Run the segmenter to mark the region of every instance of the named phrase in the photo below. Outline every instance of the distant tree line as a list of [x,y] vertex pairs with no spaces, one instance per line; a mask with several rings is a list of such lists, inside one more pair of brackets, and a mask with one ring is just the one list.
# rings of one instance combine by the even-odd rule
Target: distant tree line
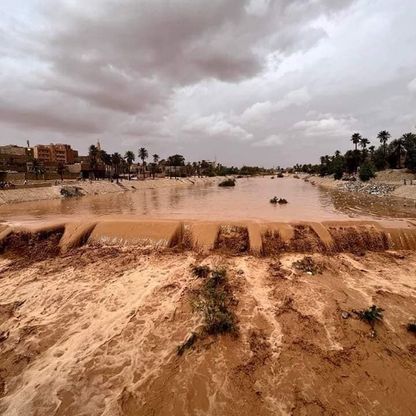
[[165,159],[161,159],[158,154],[153,154],[150,162],[148,162],[149,157],[149,153],[147,149],[143,147],[139,148],[137,152],[137,158],[142,163],[138,163],[136,172],[132,172],[132,167],[136,159],[136,154],[130,150],[125,153],[124,157],[119,153],[110,154],[103,150],[99,150],[97,146],[93,145],[89,146],[88,158],[91,171],[96,171],[100,165],[105,167],[106,177],[118,179],[120,175],[126,174],[130,180],[133,173],[144,178],[148,175],[155,177],[158,173],[167,172],[169,176],[210,176],[243,175],[254,175],[269,174],[274,172],[273,170],[255,166],[244,166],[240,168],[232,166],[228,167],[218,163],[214,163],[204,160],[196,162],[187,162],[183,155],[175,154],[170,156]]
[[358,133],[354,133],[350,139],[353,145],[353,149],[349,150],[343,155],[338,149],[333,156],[326,155],[320,157],[320,164],[314,164],[294,165],[293,170],[324,176],[333,174],[335,179],[340,179],[346,174],[355,174],[359,173],[360,179],[365,181],[370,179],[375,176],[376,171],[387,169],[396,169],[407,168],[412,172],[416,172],[416,134],[412,133],[406,133],[394,140],[390,141],[391,136],[388,131],[384,130],[378,133],[377,138],[379,143],[378,147],[372,145],[369,139],[363,137]]

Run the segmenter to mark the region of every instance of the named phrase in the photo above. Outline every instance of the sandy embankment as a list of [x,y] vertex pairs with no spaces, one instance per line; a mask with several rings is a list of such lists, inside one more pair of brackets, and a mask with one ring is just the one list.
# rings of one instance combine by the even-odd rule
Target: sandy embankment
[[[283,254],[279,259],[248,256],[226,256],[216,252],[206,255],[190,252],[159,252],[149,249],[86,246],[56,257],[35,261],[26,257],[0,258],[0,330],[8,334],[0,342],[0,413],[6,416],[29,415],[94,415],[119,416],[154,415],[162,416],[211,415],[265,416],[302,415],[412,415],[416,405],[416,337],[404,327],[416,315],[415,252],[369,253],[364,256],[341,254],[333,256],[313,254],[313,260],[322,270],[321,274],[311,275],[296,269],[292,262],[304,258],[303,254]],[[236,304],[235,311],[238,320],[239,336],[212,336],[198,341],[180,357],[176,352],[177,348],[201,323],[201,317],[191,306],[193,295],[202,282],[191,273],[191,263],[226,267]],[[366,308],[374,303],[385,309],[383,322],[376,325],[377,337],[371,338],[369,325],[353,316],[343,320],[342,311]]]
[[119,183],[111,182],[103,180],[95,181],[78,181],[55,186],[35,188],[15,189],[0,190],[0,204],[14,203],[45,200],[62,199],[61,188],[75,187],[79,188],[81,194],[86,195],[92,195],[131,191],[142,189],[150,189],[168,187],[180,187],[194,185],[208,184],[218,181],[218,178],[189,178],[171,179],[165,178],[161,179],[140,181],[135,180],[131,181],[125,180]]
[[[388,170],[386,171],[378,172],[376,177],[365,184],[370,185],[391,185],[394,189],[388,195],[407,199],[416,200],[416,175],[403,170]],[[341,181],[335,181],[332,176],[330,177],[323,177],[311,175],[312,176],[304,175],[298,175],[303,179],[305,179],[314,184],[330,189],[337,189],[347,191],[344,187],[345,182]],[[404,180],[408,183],[404,186]],[[412,185],[410,185],[410,181],[414,181]]]

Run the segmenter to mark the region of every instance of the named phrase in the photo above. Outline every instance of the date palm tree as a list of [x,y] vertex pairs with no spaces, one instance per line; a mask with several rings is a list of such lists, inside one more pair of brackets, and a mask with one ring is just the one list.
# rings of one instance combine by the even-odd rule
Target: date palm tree
[[157,169],[159,160],[160,158],[158,154],[153,154],[153,158],[152,169],[153,179],[155,178],[155,174]]
[[121,155],[120,154],[116,152],[117,153],[112,154],[111,158],[114,171],[114,175],[116,178],[117,184],[119,180],[119,170],[122,159]]
[[111,155],[109,154],[104,150],[100,150],[99,153],[99,158],[104,165],[105,169],[105,176],[109,178],[110,178],[111,174],[112,160]]
[[124,157],[128,167],[128,180],[132,179],[131,178],[131,166],[133,163],[135,159],[135,155],[132,151],[128,151],[125,153],[125,157]]
[[389,132],[385,130],[378,132],[377,138],[381,141],[380,142],[383,146],[383,150],[384,160],[386,160],[387,143],[391,136]]
[[398,139],[392,142],[393,148],[393,152],[396,156],[398,169],[402,169],[402,156],[406,154],[407,153],[405,145],[405,139],[403,136]]
[[138,156],[142,161],[143,176],[145,179],[145,161],[148,157],[148,153],[147,149],[143,148],[139,148],[138,152]]
[[355,146],[355,150],[359,149],[358,148],[358,145],[360,142],[362,138],[360,134],[358,133],[354,133],[351,138],[351,140]]
[[95,145],[91,145],[89,148],[89,154],[88,152],[89,158],[89,163],[91,172],[92,171],[94,177],[95,179],[95,174],[97,167],[98,161],[97,159],[99,154],[99,150]]
[[371,143],[370,142],[369,139],[365,138],[361,138],[359,144],[360,146],[363,150],[366,149],[367,145]]

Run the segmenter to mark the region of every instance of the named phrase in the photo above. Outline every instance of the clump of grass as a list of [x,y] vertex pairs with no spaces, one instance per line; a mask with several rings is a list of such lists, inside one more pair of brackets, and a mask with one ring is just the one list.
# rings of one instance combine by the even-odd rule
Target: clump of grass
[[177,348],[177,355],[181,356],[199,340],[209,335],[215,335],[228,333],[236,335],[238,334],[237,320],[233,310],[236,301],[233,295],[231,287],[228,282],[227,273],[225,269],[211,269],[207,266],[195,266],[191,267],[196,277],[203,278],[200,288],[194,292],[195,296],[192,302],[193,309],[201,313],[203,318],[203,323],[202,327],[198,332],[194,332],[181,344]]
[[304,258],[293,263],[292,266],[298,270],[302,271],[309,274],[314,275],[322,273],[321,267],[317,264],[316,263],[311,256],[305,256]]
[[211,270],[209,266],[205,265],[201,266],[202,265],[195,265],[193,266],[192,267],[192,271],[195,276],[199,278],[207,278]]
[[408,331],[416,334],[416,321],[415,321],[408,323],[407,328]]
[[182,344],[177,347],[177,354],[178,356],[182,356],[186,350],[190,349],[195,343],[197,340],[198,336],[197,334],[193,332]]
[[235,179],[227,179],[225,180],[221,182],[220,182],[218,186],[223,187],[234,187],[235,185]]
[[375,305],[371,305],[368,309],[364,309],[356,312],[361,320],[366,321],[371,327],[373,330],[377,321],[382,321],[383,319],[383,315],[384,309],[380,308]]
[[197,302],[195,304],[196,309],[202,313],[204,321],[203,331],[207,334],[212,335],[227,333],[237,333],[236,317],[231,308],[234,300],[228,281],[225,269],[217,269],[211,271],[210,275],[204,282],[200,291]]

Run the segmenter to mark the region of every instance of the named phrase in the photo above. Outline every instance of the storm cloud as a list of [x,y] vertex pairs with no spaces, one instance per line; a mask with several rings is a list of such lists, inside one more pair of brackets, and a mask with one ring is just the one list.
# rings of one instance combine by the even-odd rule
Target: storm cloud
[[190,159],[217,159],[227,164],[289,165],[298,161],[314,161],[321,155],[349,147],[348,138],[356,130],[373,139],[379,130],[388,129],[395,135],[414,129],[416,123],[416,32],[412,29],[416,16],[416,4],[411,0],[404,0],[399,3],[388,0],[212,0],[208,2],[197,0],[91,0],[87,2],[79,0],[28,0],[23,3],[5,0],[0,25],[0,144],[22,143],[29,139],[32,143],[69,142],[84,153],[90,144],[100,139],[106,150],[122,152],[144,146],[163,156],[180,152]]

